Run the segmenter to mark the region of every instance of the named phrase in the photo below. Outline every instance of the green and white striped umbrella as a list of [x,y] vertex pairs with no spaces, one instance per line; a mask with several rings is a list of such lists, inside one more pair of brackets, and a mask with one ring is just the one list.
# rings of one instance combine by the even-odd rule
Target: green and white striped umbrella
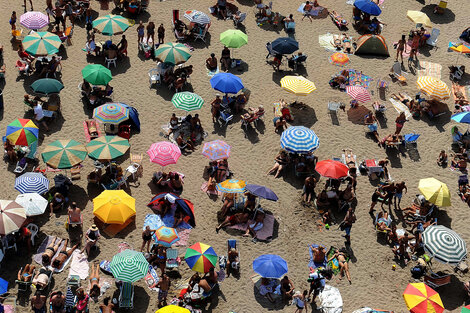
[[167,43],[159,46],[159,48],[155,50],[155,57],[160,61],[164,63],[169,63],[175,65],[183,63],[187,61],[191,56],[191,52],[188,47],[182,44],[178,43]]
[[87,155],[87,151],[84,145],[74,140],[56,140],[50,144],[46,147],[41,155],[44,162],[50,166],[54,168],[62,169],[69,168],[81,163],[85,159]]
[[467,255],[466,243],[456,232],[442,225],[433,225],[426,228],[422,235],[425,251],[437,260],[443,263],[447,263],[455,265],[464,259]]
[[50,55],[58,53],[60,47],[62,43],[58,35],[48,32],[35,32],[29,35],[28,35],[23,39],[22,44],[26,52],[33,55],[38,56],[43,56]]
[[86,147],[88,152],[89,157],[96,160],[111,160],[121,156],[126,153],[130,146],[129,141],[126,139],[119,136],[101,136],[89,142]]
[[142,278],[147,274],[149,268],[149,264],[142,253],[130,249],[128,249],[114,256],[111,262],[110,267],[112,273],[116,280],[120,280],[124,282],[132,283],[137,281]]
[[200,109],[203,105],[204,104],[204,100],[198,95],[194,93],[188,92],[178,92],[180,93],[175,93],[171,100],[174,105],[177,109],[181,109],[188,112],[191,111]]
[[125,32],[129,26],[129,21],[125,18],[119,15],[115,15],[109,14],[111,15],[106,15],[98,18],[94,20],[92,24],[93,28],[105,35],[111,36]]

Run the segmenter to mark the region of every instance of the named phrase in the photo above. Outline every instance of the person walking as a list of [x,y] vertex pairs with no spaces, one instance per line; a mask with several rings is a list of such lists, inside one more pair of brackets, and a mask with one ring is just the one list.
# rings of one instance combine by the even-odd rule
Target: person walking
[[346,215],[340,226],[342,230],[344,230],[346,234],[344,236],[346,240],[346,244],[349,245],[351,244],[350,237],[351,230],[352,226],[356,221],[356,217],[353,208],[350,207],[348,210]]

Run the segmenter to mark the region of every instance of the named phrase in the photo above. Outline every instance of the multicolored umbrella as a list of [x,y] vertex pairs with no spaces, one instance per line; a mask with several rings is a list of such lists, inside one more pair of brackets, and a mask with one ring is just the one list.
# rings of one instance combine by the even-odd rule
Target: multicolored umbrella
[[210,17],[206,14],[202,12],[195,10],[187,10],[189,11],[185,11],[184,16],[186,18],[192,23],[194,23],[202,25],[210,24]]
[[32,120],[28,119],[17,119],[11,123],[7,126],[6,133],[6,137],[12,145],[28,146],[37,141],[38,140],[39,130]]
[[107,85],[112,79],[112,75],[110,70],[102,65],[98,64],[89,64],[82,69],[82,77],[88,82],[93,85]]
[[110,14],[111,15],[106,15],[98,18],[94,20],[92,24],[94,29],[100,32],[104,35],[112,36],[113,35],[120,34],[124,32],[128,29],[130,25],[128,20],[120,15],[116,15]]
[[258,197],[269,200],[273,201],[277,201],[278,200],[278,196],[269,188],[264,186],[251,184],[247,184],[246,186],[246,190],[250,192],[252,194]]
[[20,24],[29,29],[33,30],[37,30],[42,28],[48,25],[49,23],[49,17],[45,14],[41,12],[40,12],[33,11],[22,14],[20,17]]
[[78,142],[74,140],[56,140],[50,144],[46,147],[41,155],[44,162],[53,168],[60,169],[70,168],[81,163],[85,159],[87,155],[87,151],[85,146]]
[[175,65],[183,63],[187,61],[191,56],[191,52],[188,47],[180,43],[167,43],[159,46],[155,51],[155,58],[163,63],[167,63]]
[[330,160],[322,160],[316,164],[315,169],[319,174],[325,177],[336,179],[337,179],[348,176],[349,168],[344,164],[338,161]]
[[234,29],[230,29],[220,34],[220,42],[229,48],[239,48],[247,44],[248,42],[248,37],[246,34],[239,30]]
[[409,10],[407,12],[407,17],[415,24],[421,24],[427,27],[432,27],[432,24],[430,19],[425,12]]
[[404,300],[407,306],[408,310],[412,313],[440,313],[444,312],[444,307],[441,299],[438,293],[430,287],[423,283],[409,283],[403,294]]
[[130,146],[129,141],[126,139],[119,136],[101,136],[89,142],[86,146],[88,152],[88,156],[93,159],[98,160],[111,160],[121,156],[126,153]]
[[55,79],[47,78],[42,78],[44,79],[39,79],[34,82],[31,86],[32,90],[36,93],[46,95],[58,93],[64,88],[63,84],[59,81]]
[[48,205],[48,201],[43,197],[37,193],[25,193],[17,196],[15,202],[25,208],[26,216],[33,216],[40,215],[44,213]]
[[228,193],[241,193],[245,192],[246,182],[242,180],[232,179],[228,179],[216,185],[216,189],[221,192]]
[[135,282],[144,277],[147,273],[149,268],[149,264],[142,253],[131,249],[127,249],[114,256],[110,264],[110,269],[115,279],[125,282],[131,283]]
[[173,104],[177,109],[181,109],[188,112],[191,111],[200,109],[203,105],[204,104],[204,100],[198,95],[197,94],[185,91],[186,92],[181,92],[175,93],[171,100]]
[[425,250],[430,256],[443,263],[455,265],[458,265],[467,255],[466,243],[456,232],[442,225],[431,225],[425,229],[422,235]]
[[366,88],[359,86],[347,86],[346,89],[347,94],[353,98],[354,99],[360,102],[367,102],[371,100],[371,96],[369,92]]
[[155,242],[156,244],[160,244],[166,247],[170,247],[176,242],[180,240],[180,238],[177,233],[176,229],[164,226],[160,226],[155,232],[155,238],[156,238]]
[[181,155],[181,151],[179,147],[171,142],[165,141],[160,141],[162,142],[153,143],[148,150],[147,153],[149,156],[151,162],[156,163],[162,166],[166,166],[172,164],[176,164],[178,160]]
[[220,72],[222,73],[215,74],[210,80],[211,87],[214,89],[224,93],[231,93],[235,94],[245,87],[244,86],[240,78],[230,73]]
[[187,249],[185,255],[185,260],[189,267],[194,271],[202,273],[207,273],[210,269],[215,267],[218,261],[218,257],[213,248],[206,244],[198,242]]
[[270,254],[266,254],[260,256],[253,261],[253,270],[263,278],[273,278],[277,279],[283,276],[288,272],[288,268],[287,263],[283,258],[277,255]]
[[99,195],[93,199],[93,214],[105,223],[110,224],[123,224],[131,217],[136,215],[135,203],[135,199],[129,195],[123,190],[105,190]]
[[450,91],[448,87],[445,83],[438,79],[430,76],[422,76],[417,79],[418,90],[419,89],[430,97],[440,101],[448,99],[450,96]]
[[302,76],[285,76],[280,80],[281,87],[290,92],[296,95],[299,95],[304,96],[309,94],[315,90],[316,90],[316,87],[314,83]]
[[119,103],[106,103],[94,109],[93,114],[93,118],[97,119],[103,123],[114,124],[118,124],[129,119],[129,108]]
[[13,232],[18,230],[26,219],[25,209],[20,205],[14,201],[8,200],[0,200],[0,235],[6,235]]
[[464,306],[461,311],[461,313],[470,313],[470,305],[466,305],[468,306]]
[[231,150],[231,146],[226,143],[225,141],[219,140],[215,140],[213,141],[207,142],[203,145],[202,154],[206,157],[213,161],[216,160],[229,158]]
[[293,153],[309,153],[315,150],[319,147],[319,139],[315,133],[310,129],[303,126],[291,126],[282,133],[280,140],[281,148]]
[[418,188],[425,198],[430,202],[438,206],[444,207],[451,206],[451,195],[449,190],[446,184],[434,178],[427,178],[419,180]]
[[26,52],[32,55],[39,56],[43,56],[55,54],[59,52],[59,47],[61,46],[62,42],[58,36],[52,33],[48,32],[35,32],[28,35],[23,39],[22,44]]
[[460,46],[451,46],[450,49],[451,50],[458,52],[462,54],[466,54],[470,53],[470,48],[462,44],[458,45]]
[[344,66],[348,64],[350,60],[347,54],[341,53],[342,52],[337,52],[333,54],[332,54],[329,58],[330,63],[334,65],[340,66]]
[[28,172],[16,178],[15,183],[15,189],[22,193],[22,194],[27,193],[34,193],[43,194],[49,190],[49,181],[43,174],[39,173]]

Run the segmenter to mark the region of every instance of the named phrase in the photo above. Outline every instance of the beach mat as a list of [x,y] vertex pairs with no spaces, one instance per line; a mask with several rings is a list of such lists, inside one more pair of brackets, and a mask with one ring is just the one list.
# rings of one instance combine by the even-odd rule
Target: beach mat
[[327,259],[325,255],[325,260],[322,262],[314,262],[313,258],[313,256],[314,258],[312,249],[310,249],[310,247],[315,248],[319,247],[319,245],[313,244],[311,246],[310,244],[308,248],[309,252],[310,258],[308,265],[308,266],[310,269],[321,268],[326,268],[327,264],[326,261]]
[[410,111],[406,105],[405,105],[400,101],[398,101],[392,98],[389,98],[389,100],[392,104],[393,106],[399,113],[404,112],[407,119],[409,119],[413,116],[412,115]]
[[[263,224],[264,224],[263,228],[256,232],[256,234],[255,238],[259,240],[263,240],[264,241],[270,239],[273,235],[275,217],[271,214],[266,214]],[[238,224],[227,227],[233,229],[234,229],[242,231],[246,231],[248,227],[248,225],[254,222],[255,221],[249,221],[248,223]]]
[[417,72],[417,73],[419,77],[424,76],[430,76],[439,79],[441,79],[441,74],[442,66],[439,64],[426,61],[419,61],[420,68]]
[[159,281],[159,278],[157,273],[153,267],[151,266],[153,265],[149,265],[149,269],[145,277],[144,278],[145,281],[147,286],[150,290],[157,291],[158,289],[156,286]]
[[348,120],[355,124],[365,125],[364,121],[365,115],[371,110],[363,105],[360,105],[355,108],[350,108],[347,112]]
[[[47,246],[52,242],[53,236],[47,236],[43,241],[38,248],[37,253],[33,255],[33,260],[37,263],[41,265],[43,265],[42,262],[42,255],[45,251]],[[52,262],[52,261],[59,253],[64,244],[64,242],[62,242],[58,250],[54,256],[52,257],[51,264]]]
[[189,237],[192,230],[193,229],[185,229],[177,228],[176,230],[180,239],[180,240],[176,242],[173,246],[178,247],[187,246],[189,241]]
[[111,224],[105,228],[103,229],[103,233],[110,237],[114,237],[120,232],[123,230],[135,220],[134,216],[133,218],[129,218],[124,224]]
[[201,186],[201,191],[202,191],[210,195],[218,196],[222,196],[222,193],[216,190],[209,191],[207,187],[208,186],[208,182],[204,182]]
[[[340,271],[339,263],[336,257],[335,259],[330,260],[327,265],[332,271],[335,275],[339,273]],[[328,252],[327,253],[327,260],[331,258],[335,253],[336,248],[332,246],[331,246]]]
[[350,69],[348,70],[349,72],[348,85],[352,86],[356,86],[359,85],[367,89],[370,85],[370,83],[373,79],[369,76],[362,73],[362,72],[354,70],[355,69]]
[[89,273],[89,265],[87,256],[79,251],[80,250],[75,250],[71,257],[71,262],[69,272],[69,276],[73,275],[77,275],[78,276],[83,280],[87,278]]

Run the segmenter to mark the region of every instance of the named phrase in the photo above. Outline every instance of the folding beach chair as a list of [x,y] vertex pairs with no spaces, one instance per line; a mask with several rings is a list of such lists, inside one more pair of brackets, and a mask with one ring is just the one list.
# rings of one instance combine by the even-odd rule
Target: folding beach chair
[[233,19],[235,29],[236,28],[238,28],[246,18],[247,17],[247,13],[241,13],[239,14],[240,18],[237,20]]
[[433,47],[436,47],[437,42],[439,34],[440,34],[440,30],[436,28],[433,28],[431,32],[431,34],[429,38],[427,39],[426,44],[427,44]]
[[395,62],[392,67],[391,72],[392,72],[391,76],[403,85],[404,85],[407,83],[407,79],[402,74],[405,72],[402,72],[401,65],[401,63],[397,62]]
[[122,285],[120,289],[119,300],[119,308],[133,309],[134,287],[132,283],[125,282],[122,282]]
[[237,248],[237,240],[235,239],[228,239],[227,242],[227,249],[229,253],[232,248],[235,249],[237,251],[238,255],[237,261],[231,263],[231,267],[226,269],[227,273],[233,271],[236,273],[239,273],[240,269],[240,263],[241,257],[240,252]]
[[206,24],[203,29],[200,33],[195,34],[195,38],[194,41],[198,40],[199,39],[203,41],[205,44],[205,37],[208,30],[210,24]]
[[179,265],[178,260],[178,249],[167,249],[166,254],[167,255],[166,268],[169,269],[173,270],[174,269],[178,270]]
[[[386,234],[389,233],[385,230],[380,230],[378,227],[378,223],[377,225],[379,218],[380,211],[378,214],[377,212],[374,223],[375,227],[377,233],[382,233]],[[387,227],[390,227],[392,220],[390,216],[389,215],[385,223]]]
[[370,179],[378,179],[383,171],[382,167],[378,165],[378,161],[375,159],[368,159],[370,160],[365,160],[365,165],[368,171],[368,175]]

